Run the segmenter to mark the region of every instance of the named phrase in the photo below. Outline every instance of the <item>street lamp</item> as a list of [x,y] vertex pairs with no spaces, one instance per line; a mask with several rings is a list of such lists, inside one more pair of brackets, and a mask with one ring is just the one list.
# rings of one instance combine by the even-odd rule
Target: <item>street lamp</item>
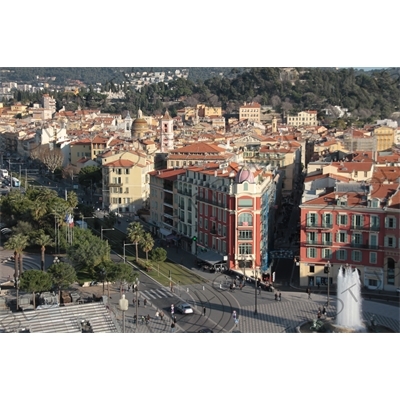
[[255,267],[254,271],[255,283],[255,307],[254,314],[256,315],[258,313],[257,310],[257,299],[258,283],[258,271]]
[[140,282],[138,278],[136,278],[135,280],[135,284],[136,300],[135,305],[136,311],[135,309],[136,315],[136,334],[138,331],[138,300],[139,284]]
[[103,240],[103,231],[107,231],[110,230],[108,231],[112,230],[112,231],[116,229],[114,228],[102,228],[101,226],[101,240]]
[[329,277],[331,265],[330,261],[328,261],[325,266],[324,269],[324,273],[328,274],[327,275],[327,281],[328,279],[327,288],[327,306],[329,306],[329,301],[330,301],[329,297],[330,293],[330,279]]
[[18,312],[19,310],[19,288],[20,280],[18,276],[15,276],[15,287],[17,292],[16,297],[16,308]]
[[137,244],[135,243],[130,243],[126,244],[124,241],[123,246],[123,257],[124,263],[126,263],[125,248],[125,246],[132,246]]
[[125,333],[125,312],[128,310],[129,304],[128,300],[125,298],[125,294],[124,293],[119,301],[119,305],[121,312],[122,310],[123,318],[123,333]]

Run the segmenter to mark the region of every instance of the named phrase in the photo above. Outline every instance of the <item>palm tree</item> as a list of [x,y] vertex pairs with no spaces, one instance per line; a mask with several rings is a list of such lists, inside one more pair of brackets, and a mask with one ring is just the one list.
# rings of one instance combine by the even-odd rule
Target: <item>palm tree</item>
[[142,239],[144,235],[144,231],[142,225],[138,222],[131,222],[127,228],[127,236],[130,241],[136,245],[136,261],[138,261],[138,244]]
[[[17,234],[10,237],[6,243],[4,247],[14,251],[15,263],[15,279],[22,275],[23,269],[22,255],[23,251],[27,246],[29,242],[29,237],[25,235],[21,234]],[[18,259],[19,261],[19,273],[18,270]]]
[[141,241],[142,249],[146,254],[146,261],[148,261],[148,252],[152,250],[154,246],[154,240],[152,236],[149,232],[145,232],[143,236]]
[[73,191],[69,191],[68,193],[67,191],[67,202],[69,206],[73,209],[76,207],[77,207],[78,203],[79,203],[77,193]]
[[48,235],[47,235],[42,231],[39,236],[35,237],[34,243],[40,246],[41,246],[41,270],[45,272],[45,253],[46,247],[50,246],[54,246],[55,244],[52,238]]

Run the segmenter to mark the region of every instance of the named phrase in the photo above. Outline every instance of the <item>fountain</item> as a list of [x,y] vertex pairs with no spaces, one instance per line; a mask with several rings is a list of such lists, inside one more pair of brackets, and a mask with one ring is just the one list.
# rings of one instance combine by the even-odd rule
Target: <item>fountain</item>
[[337,279],[337,297],[338,301],[337,308],[337,314],[335,324],[336,325],[352,331],[360,332],[365,331],[365,327],[362,321],[362,310],[361,283],[357,269],[354,269],[348,266],[344,267],[340,266]]
[[377,324],[374,316],[371,317],[370,325],[366,325],[362,318],[362,307],[361,284],[358,270],[346,265],[345,267],[340,266],[337,279],[337,312],[336,319],[333,321],[319,319],[307,322],[297,328],[297,332],[335,333],[391,333],[395,331],[382,325]]

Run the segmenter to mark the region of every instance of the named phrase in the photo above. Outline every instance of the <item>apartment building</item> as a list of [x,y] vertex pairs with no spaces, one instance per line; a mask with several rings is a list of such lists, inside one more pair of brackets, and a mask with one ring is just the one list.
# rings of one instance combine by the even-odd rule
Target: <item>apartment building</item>
[[[398,183],[384,183],[380,182],[373,183],[355,182],[341,183],[337,182],[333,191],[326,191],[320,195],[306,201],[301,205],[300,266],[300,285],[307,286],[326,285],[329,279],[330,283],[335,283],[339,267],[347,264],[358,269],[362,285],[371,289],[395,290],[400,284],[398,271],[400,267],[400,237],[399,232],[400,196]],[[325,266],[330,266],[330,275],[324,272]]]
[[287,125],[292,126],[314,126],[318,125],[317,116],[317,111],[313,110],[309,110],[311,111],[304,111],[300,112],[296,115],[287,117]]
[[152,160],[147,158],[145,153],[137,151],[124,151],[112,153],[111,151],[103,154],[98,158],[102,161],[103,192],[102,190],[103,208],[120,213],[133,213],[144,207],[148,207],[149,193],[149,177],[148,173],[154,170],[154,164]]
[[179,237],[179,243],[182,248],[196,254],[198,258],[212,264],[219,262],[226,262],[230,269],[255,268],[267,271],[269,267],[268,251],[272,241],[276,201],[281,188],[280,176],[262,169],[252,169],[233,162],[229,163],[208,163],[201,166],[193,166],[151,172],[150,184],[151,222],[162,236],[170,237]]
[[255,102],[250,102],[252,103],[245,103],[241,106],[239,108],[239,120],[246,120],[259,123],[261,122],[261,106],[260,104]]

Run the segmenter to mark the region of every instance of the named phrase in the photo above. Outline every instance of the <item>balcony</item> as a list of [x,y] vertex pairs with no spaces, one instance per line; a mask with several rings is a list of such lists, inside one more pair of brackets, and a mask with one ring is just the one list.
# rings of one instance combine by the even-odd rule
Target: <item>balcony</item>
[[108,186],[111,187],[122,187],[123,185],[123,183],[109,183]]
[[351,224],[350,228],[351,230],[364,231],[378,231],[382,228],[378,225],[373,225],[369,226],[357,224]]
[[207,204],[212,205],[223,208],[226,208],[226,206],[222,201],[212,200],[206,199],[202,197],[198,196],[196,196],[196,200],[199,202],[202,202]]
[[367,249],[369,248],[369,245],[368,244],[354,243],[350,243],[350,247],[354,248]]
[[307,229],[331,229],[333,228],[333,224],[331,223],[324,223],[320,224],[314,223],[307,223],[305,227]]
[[333,241],[327,241],[307,240],[304,244],[307,246],[332,246]]

